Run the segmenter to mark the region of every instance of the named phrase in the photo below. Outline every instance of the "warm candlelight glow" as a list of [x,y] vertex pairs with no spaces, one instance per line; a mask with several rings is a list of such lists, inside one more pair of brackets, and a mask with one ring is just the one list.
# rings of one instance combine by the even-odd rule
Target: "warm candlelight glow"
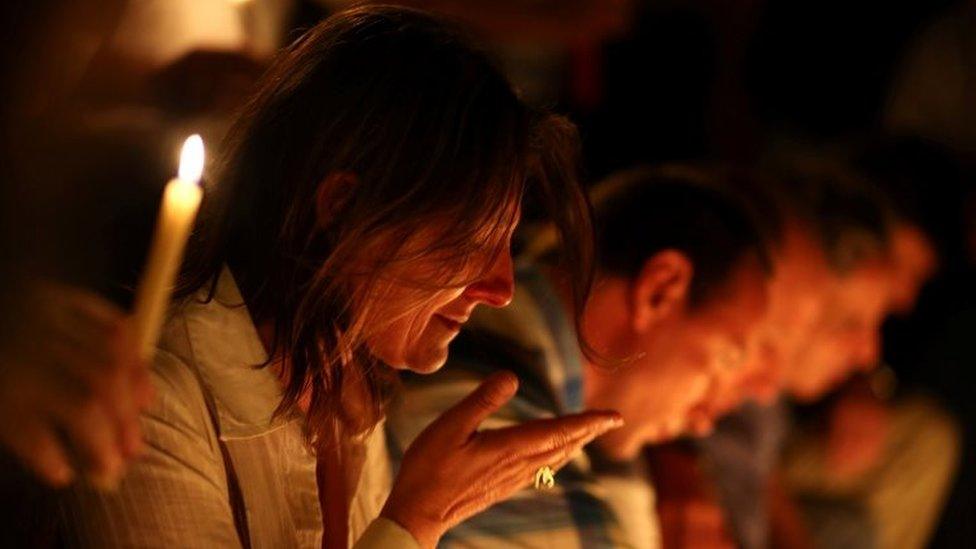
[[185,246],[193,225],[202,197],[202,190],[198,183],[202,175],[204,159],[203,142],[199,135],[191,135],[185,142],[182,150],[178,177],[171,180],[164,189],[153,240],[139,286],[136,291],[133,314],[135,330],[141,356],[147,360],[151,359],[161,330]]
[[201,179],[204,165],[204,147],[202,139],[199,134],[194,134],[185,139],[181,152],[178,173],[178,177],[182,180],[196,184]]

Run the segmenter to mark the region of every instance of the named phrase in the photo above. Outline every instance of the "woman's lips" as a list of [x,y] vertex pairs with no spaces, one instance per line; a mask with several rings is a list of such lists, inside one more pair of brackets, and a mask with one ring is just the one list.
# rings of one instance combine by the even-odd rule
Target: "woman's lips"
[[437,314],[436,317],[439,320],[448,328],[453,331],[459,331],[461,328],[464,322],[463,320],[457,320],[446,317],[442,315]]

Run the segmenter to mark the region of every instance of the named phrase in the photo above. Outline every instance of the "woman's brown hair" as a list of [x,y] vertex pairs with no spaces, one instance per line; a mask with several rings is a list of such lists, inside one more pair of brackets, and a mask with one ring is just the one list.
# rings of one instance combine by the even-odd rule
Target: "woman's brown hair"
[[[592,232],[589,207],[576,179],[577,136],[574,126],[563,118],[530,108],[518,99],[502,75],[453,26],[416,10],[372,5],[339,13],[322,22],[280,54],[229,133],[213,190],[207,197],[178,294],[185,298],[209,286],[211,297],[216,277],[225,263],[234,275],[255,324],[273,323],[275,337],[269,360],[286,359],[285,390],[279,413],[289,410],[310,390],[309,431],[317,445],[370,430],[382,417],[392,369],[379,367],[364,347],[371,302],[379,298],[385,272],[398,263],[434,258],[444,269],[417,285],[443,287],[464,285],[461,266],[506,252],[506,239],[523,197],[543,205],[560,230],[566,265],[574,271],[574,296],[581,311],[592,280]],[[343,386],[352,378],[366,388],[367,401],[343,406]],[[419,231],[436,229],[435,243],[419,251],[403,246]],[[334,181],[327,223],[315,208],[325,180]]]

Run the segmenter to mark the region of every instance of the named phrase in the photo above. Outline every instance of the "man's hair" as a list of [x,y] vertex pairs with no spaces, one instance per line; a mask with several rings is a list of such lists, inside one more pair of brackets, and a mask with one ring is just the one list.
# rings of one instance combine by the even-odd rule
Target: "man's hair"
[[943,261],[964,257],[967,244],[965,240],[966,201],[972,175],[960,156],[947,147],[930,140],[915,136],[884,135],[876,137],[854,153],[852,162],[875,182],[889,200],[898,223],[913,225],[925,232],[932,240]]
[[704,303],[723,287],[740,261],[749,256],[755,257],[768,275],[771,271],[771,260],[760,228],[743,203],[730,192],[724,174],[717,171],[681,166],[665,166],[657,168],[644,167],[613,175],[595,187],[592,194],[597,232],[597,263],[601,273],[632,277],[637,275],[648,258],[664,250],[676,250],[687,256],[692,263],[694,271],[690,289],[690,303],[694,306]]
[[832,269],[841,275],[848,272],[864,261],[885,255],[888,249],[892,217],[892,210],[885,197],[872,183],[838,161],[808,157],[780,162],[773,167],[777,184],[776,193],[780,198],[785,215],[795,219],[810,230],[823,250]]

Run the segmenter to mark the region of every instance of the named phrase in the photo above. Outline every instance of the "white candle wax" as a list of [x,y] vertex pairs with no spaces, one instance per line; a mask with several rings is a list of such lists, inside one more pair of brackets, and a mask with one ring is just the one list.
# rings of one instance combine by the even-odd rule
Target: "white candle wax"
[[179,176],[169,181],[165,187],[152,242],[141,280],[136,291],[133,309],[136,340],[141,357],[148,360],[152,357],[166,313],[175,279],[192,226],[202,198],[202,190],[198,185],[203,165],[203,144],[199,136],[193,135],[185,141],[181,157]]

